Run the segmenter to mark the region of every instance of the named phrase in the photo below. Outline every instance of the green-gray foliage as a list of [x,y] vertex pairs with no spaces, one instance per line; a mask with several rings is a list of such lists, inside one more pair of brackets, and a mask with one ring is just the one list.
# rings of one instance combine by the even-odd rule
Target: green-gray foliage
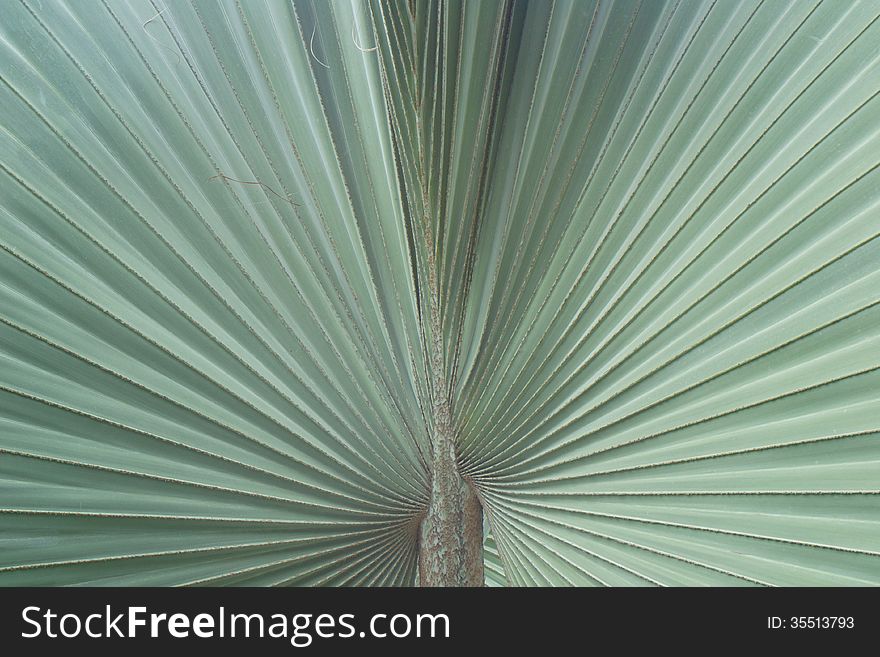
[[[209,0],[3,0],[0,38],[0,584],[410,584],[416,579],[416,525],[429,496],[433,385],[442,380],[452,401],[460,469],[479,489],[487,517],[486,574],[488,584],[724,585],[880,584],[880,53],[878,2],[669,1]],[[441,372],[431,362],[433,340],[443,341]]]

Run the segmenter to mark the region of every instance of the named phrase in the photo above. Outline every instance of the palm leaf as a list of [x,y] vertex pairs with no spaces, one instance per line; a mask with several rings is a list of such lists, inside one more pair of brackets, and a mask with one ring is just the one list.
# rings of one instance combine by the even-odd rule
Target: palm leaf
[[877,3],[659,2],[538,2],[350,1],[6,2],[0,44],[0,584],[252,584],[408,585],[416,581],[419,523],[430,501],[438,403],[450,407],[459,471],[478,491],[489,526],[484,554],[487,583],[523,585],[880,584],[880,451],[878,269],[880,26]]

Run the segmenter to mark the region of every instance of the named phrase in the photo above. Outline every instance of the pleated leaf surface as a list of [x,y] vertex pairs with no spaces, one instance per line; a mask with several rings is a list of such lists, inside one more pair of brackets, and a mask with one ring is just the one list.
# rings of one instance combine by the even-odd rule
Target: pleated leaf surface
[[[50,2],[9,0],[0,27],[0,585],[410,585],[416,581],[417,532],[430,492],[432,382],[440,375],[453,402],[460,469],[478,488],[487,518],[486,579],[489,585],[878,585],[880,576],[880,9],[876,2],[644,1],[239,0]],[[430,346],[442,340],[443,372],[433,372]]]

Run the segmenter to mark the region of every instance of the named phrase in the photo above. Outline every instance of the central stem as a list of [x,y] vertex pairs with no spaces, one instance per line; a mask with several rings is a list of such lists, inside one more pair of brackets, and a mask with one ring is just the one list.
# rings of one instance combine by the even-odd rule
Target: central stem
[[[422,586],[484,586],[484,577],[482,547],[483,531],[482,507],[475,490],[459,473],[455,449],[455,426],[444,372],[443,349],[439,315],[436,302],[432,306],[431,319],[432,329],[433,410],[432,465],[431,493],[428,507],[421,523],[419,537],[419,577]],[[429,272],[433,280],[433,261]]]
[[484,580],[482,546],[482,508],[474,488],[461,477],[457,467],[454,443],[454,433],[448,403],[444,402],[435,406],[435,432],[433,444],[433,465],[431,495],[428,508],[420,528],[419,573],[421,586],[483,586]]

